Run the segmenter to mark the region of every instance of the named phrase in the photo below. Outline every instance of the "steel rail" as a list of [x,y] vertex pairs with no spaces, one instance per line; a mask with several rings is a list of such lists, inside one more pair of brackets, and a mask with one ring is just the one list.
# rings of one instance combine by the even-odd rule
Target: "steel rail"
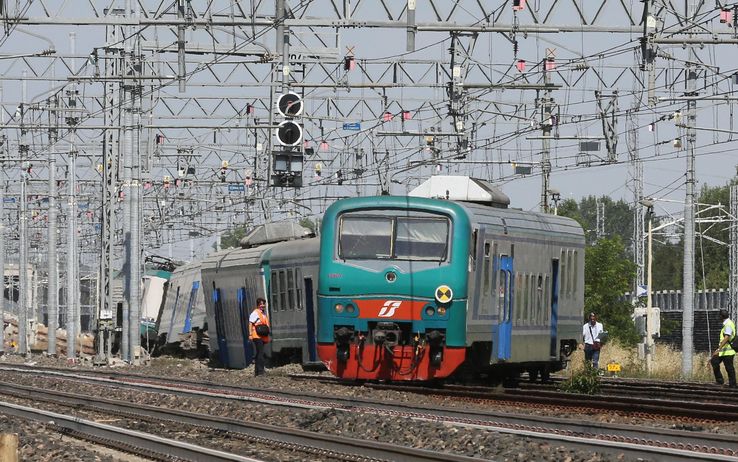
[[221,462],[226,461],[251,462],[258,462],[258,460],[224,452],[158,436],[96,422],[45,410],[0,401],[0,413],[42,422],[49,425],[84,436],[88,436],[97,440],[101,439],[113,442],[115,446],[125,448],[129,452],[136,448],[144,449],[139,454],[150,456],[152,452],[164,458],[176,457],[193,461]]
[[[738,436],[714,434],[577,420],[466,409],[453,409],[393,402],[384,403],[371,400],[356,398],[325,397],[302,392],[267,390],[256,393],[252,390],[233,386],[130,375],[136,380],[147,379],[149,383],[133,383],[120,381],[126,374],[115,374],[119,379],[99,378],[89,375],[64,373],[57,370],[40,373],[71,377],[79,379],[104,382],[127,388],[159,389],[165,392],[179,395],[205,397],[229,400],[243,400],[272,405],[316,409],[330,408],[339,411],[354,412],[358,410],[434,422],[533,437],[551,442],[590,450],[594,447],[607,452],[625,452],[636,457],[659,455],[659,460],[721,460],[738,461]],[[170,386],[177,382],[201,388],[181,389]],[[152,385],[151,380],[166,382],[169,386]],[[0,365],[0,370],[12,370]],[[586,403],[579,402],[580,406],[587,407]]]
[[259,439],[269,444],[288,445],[293,449],[309,452],[317,448],[324,454],[341,457],[347,455],[352,458],[379,460],[400,460],[408,462],[472,462],[479,459],[447,453],[443,453],[379,442],[324,434],[296,429],[279,427],[259,422],[246,422],[220,416],[213,416],[140,404],[117,401],[90,396],[81,396],[68,393],[6,383],[2,383],[0,393],[33,400],[42,399],[66,406],[76,405],[121,414],[127,414],[139,418],[143,416],[160,420],[242,434],[251,439]]

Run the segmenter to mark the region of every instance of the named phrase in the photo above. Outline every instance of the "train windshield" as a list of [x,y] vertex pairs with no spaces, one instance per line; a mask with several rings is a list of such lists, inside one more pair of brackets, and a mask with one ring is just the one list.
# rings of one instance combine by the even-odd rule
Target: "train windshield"
[[339,259],[376,259],[417,260],[442,262],[446,260],[448,255],[448,246],[449,224],[447,219],[439,217],[399,217],[353,216],[342,216],[339,237]]

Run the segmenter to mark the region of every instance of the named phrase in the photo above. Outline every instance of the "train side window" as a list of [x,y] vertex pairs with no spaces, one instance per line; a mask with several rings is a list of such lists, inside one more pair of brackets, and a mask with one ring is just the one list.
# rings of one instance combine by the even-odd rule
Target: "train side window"
[[523,285],[522,289],[523,293],[523,302],[522,300],[523,308],[523,312],[521,318],[523,324],[527,324],[529,320],[530,314],[530,308],[529,285],[529,279],[530,275],[526,274],[522,274]]
[[491,271],[490,247],[491,247],[489,242],[485,242],[484,247],[484,269],[483,273],[484,285],[483,284],[484,296],[489,294],[491,279],[490,275]]
[[566,251],[562,249],[560,262],[559,281],[559,292],[560,298],[564,298],[567,290],[566,284],[567,280],[566,273],[567,275],[566,255]]
[[303,280],[301,268],[295,268],[295,285],[296,307],[297,310],[303,310],[303,286],[304,280]]
[[567,254],[567,296],[571,299],[573,288],[572,280],[573,282],[572,273],[572,251],[568,249]]
[[534,325],[537,324],[538,309],[537,308],[536,282],[536,278],[535,274],[530,274],[529,277],[529,288],[528,286],[530,301],[530,319],[529,317],[530,324]]
[[295,286],[294,269],[291,268],[286,271],[287,275],[288,300],[288,302],[286,309],[293,311],[296,309],[295,292],[296,287]]
[[279,290],[278,271],[272,271],[271,276],[271,301],[269,302],[271,305],[270,307],[273,312],[279,309]]
[[572,294],[576,295],[579,288],[579,279],[577,276],[579,268],[579,262],[577,261],[578,253],[575,249],[572,258],[572,280],[571,278],[572,284]]
[[545,316],[544,312],[545,302],[544,279],[542,275],[538,273],[537,280],[536,288],[537,314],[537,321],[539,325],[545,325]]
[[287,283],[286,270],[279,270],[280,288],[280,310],[284,311],[284,310],[288,309],[288,305],[287,294],[289,289]]
[[514,277],[515,279],[514,286],[515,294],[513,302],[515,303],[514,325],[518,325],[522,322],[523,306],[522,288],[523,284],[523,279],[521,274],[517,273]]
[[551,283],[549,275],[546,275],[544,279],[544,289],[545,293],[544,300],[544,322],[546,325],[550,325],[551,303],[552,303],[551,294]]

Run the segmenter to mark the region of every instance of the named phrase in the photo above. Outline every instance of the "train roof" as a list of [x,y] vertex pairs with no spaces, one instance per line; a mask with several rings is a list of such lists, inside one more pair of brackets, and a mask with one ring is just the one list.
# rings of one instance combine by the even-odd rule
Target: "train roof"
[[511,233],[526,234],[538,234],[545,233],[549,236],[552,232],[561,236],[565,235],[584,244],[584,232],[581,226],[576,220],[566,217],[544,213],[527,211],[516,209],[500,209],[473,203],[460,203],[470,214],[474,222],[499,228],[505,234]]
[[289,241],[280,243],[271,247],[271,251],[269,257],[271,262],[290,260],[306,257],[317,257],[319,254],[319,247],[320,239],[316,237],[312,238]]
[[209,255],[202,260],[202,271],[217,271],[221,268],[258,265],[262,258],[263,253],[277,244],[266,244],[260,246],[242,249],[229,249],[214,253]]
[[478,203],[499,208],[507,208],[510,203],[509,197],[492,184],[485,180],[465,176],[447,175],[437,175],[431,177],[423,183],[411,191],[408,196]]
[[249,248],[271,243],[305,238],[313,235],[311,230],[300,225],[293,221],[282,221],[284,222],[268,223],[257,226],[242,238],[239,243],[242,248]]

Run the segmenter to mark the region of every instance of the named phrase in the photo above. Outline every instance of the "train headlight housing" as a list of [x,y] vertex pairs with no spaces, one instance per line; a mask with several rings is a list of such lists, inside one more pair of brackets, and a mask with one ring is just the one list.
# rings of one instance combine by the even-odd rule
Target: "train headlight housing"
[[442,307],[438,307],[437,311],[439,316],[445,316],[447,309],[446,307],[440,306]]
[[338,304],[335,304],[334,309],[336,313],[342,313],[344,310],[344,305],[340,303],[336,303]]
[[355,306],[352,304],[347,304],[345,309],[347,313],[354,313],[355,309]]
[[435,313],[435,311],[434,307],[429,305],[430,306],[426,306],[425,310],[425,314],[430,317],[431,315],[432,317]]

